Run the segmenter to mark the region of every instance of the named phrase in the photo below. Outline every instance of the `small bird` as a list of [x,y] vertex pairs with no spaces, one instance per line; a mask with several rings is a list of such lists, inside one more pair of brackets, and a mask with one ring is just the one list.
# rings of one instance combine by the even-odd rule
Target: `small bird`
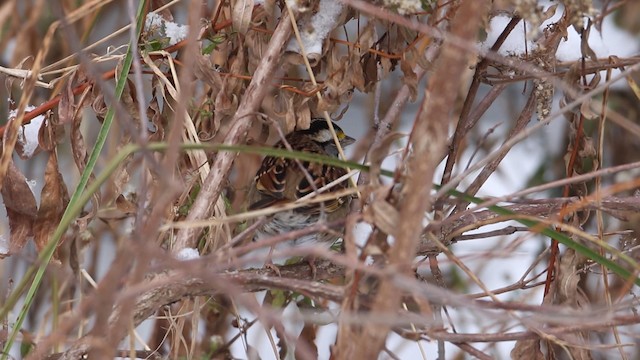
[[[255,176],[252,188],[249,195],[250,210],[254,210],[291,203],[347,174],[345,169],[324,164],[278,157],[266,156]],[[322,219],[328,222],[345,217],[349,210],[351,196],[346,196],[293,209],[283,210],[272,215],[257,229],[253,240],[256,241],[308,227]],[[309,129],[296,131],[284,137],[293,150],[338,157],[338,150],[325,118],[313,119]],[[284,247],[325,243],[328,247],[339,238],[335,233],[321,232],[301,236],[285,243]],[[351,144],[356,140],[345,134],[339,126],[332,124],[342,148]],[[345,189],[348,185],[346,180],[331,188],[330,192]],[[280,141],[273,146],[277,148],[286,148],[284,141]]]

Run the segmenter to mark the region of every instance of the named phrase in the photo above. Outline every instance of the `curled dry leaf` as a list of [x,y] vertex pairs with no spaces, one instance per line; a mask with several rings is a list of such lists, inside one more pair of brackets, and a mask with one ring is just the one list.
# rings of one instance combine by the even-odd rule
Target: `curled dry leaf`
[[309,129],[311,122],[311,112],[309,106],[309,102],[303,101],[300,105],[296,105],[297,112],[297,116],[296,129]]
[[[216,116],[221,116],[226,117],[233,116],[237,110],[239,102],[237,95],[243,93],[245,84],[245,80],[232,76],[226,76],[223,81],[223,85],[220,91],[215,98],[214,105]],[[237,53],[237,56],[230,60],[230,74],[245,74],[246,70],[246,58],[244,55],[244,50],[240,49]]]
[[[104,193],[105,203],[111,203],[114,201],[123,193],[125,188],[129,182],[131,177],[129,170],[132,166],[131,163],[135,160],[131,157],[126,157],[119,165],[116,171],[112,175],[108,184],[107,189]],[[124,135],[117,146],[117,151],[120,151],[125,146],[130,143],[130,138]]]
[[341,95],[348,92],[353,88],[355,88],[362,92],[366,91],[365,87],[365,83],[364,70],[362,69],[362,65],[359,60],[360,59],[360,55],[353,52],[349,59],[349,68],[353,71],[347,71],[350,75],[351,87],[346,91],[339,93]]
[[[317,356],[318,351],[316,343],[317,332],[318,326],[312,323],[307,323],[303,328],[297,340],[298,343],[306,344],[305,348],[310,352]],[[299,350],[304,347],[300,346],[296,346],[295,351],[295,357],[293,358],[299,359],[308,357],[308,352],[303,352]]]
[[[133,81],[127,79],[126,85],[122,94],[119,104],[125,107],[126,112],[131,118],[131,122],[126,122],[133,124],[137,128],[141,123],[141,115],[139,109],[137,96],[136,85]],[[133,127],[125,127],[125,129],[129,131],[133,131]]]
[[238,99],[233,93],[225,91],[226,83],[222,90],[218,94],[215,99],[214,106],[215,110],[216,118],[220,117],[224,117],[233,116],[237,110],[238,104]]
[[581,308],[587,305],[588,300],[579,287],[579,283],[582,278],[580,270],[583,266],[586,260],[583,256],[578,254],[572,249],[567,249],[560,261],[557,276],[554,282],[556,285],[556,304],[567,305],[573,308]]
[[235,0],[232,5],[232,21],[234,30],[242,34],[246,34],[250,26],[251,22],[251,18],[253,10],[254,2],[253,0]]
[[[267,49],[270,38],[269,32],[257,31],[251,31],[246,34],[245,41],[247,53],[247,67],[248,73],[253,74],[264,57],[263,55]],[[267,30],[268,15],[263,7],[258,7],[254,9],[253,15],[253,19],[251,23],[252,27]]]
[[137,208],[136,204],[121,194],[116,198],[116,206],[118,210],[119,210],[126,215],[131,215],[136,213],[137,209]]
[[[297,129],[308,129],[311,122],[311,114],[309,98],[298,94],[288,92],[284,92],[278,96],[274,96],[271,109],[274,116],[278,118],[284,118],[280,123],[285,133],[289,133]],[[310,99],[316,99],[314,97]]]
[[296,110],[293,103],[293,96],[286,96],[286,102],[285,106],[286,110],[284,121],[285,119],[284,128],[284,132],[288,134],[294,130],[296,126]]
[[222,79],[219,72],[214,70],[214,67],[211,62],[209,58],[197,53],[196,58],[194,72],[194,76],[198,79],[202,81],[210,87],[213,92],[212,95],[214,96],[222,87]]
[[165,132],[164,131],[163,117],[161,111],[160,111],[157,97],[154,96],[150,101],[147,110],[147,118],[150,120],[149,129],[148,129],[151,134],[149,141],[163,141]]
[[45,172],[44,185],[41,194],[40,206],[37,212],[37,220],[34,226],[34,239],[38,252],[42,251],[49,242],[51,237],[59,223],[65,209],[69,201],[69,196],[61,174],[59,172],[57,155],[54,151],[50,153]]
[[414,64],[415,62],[408,59],[403,59],[400,63],[400,67],[404,75],[402,79],[403,83],[409,88],[410,94],[410,101],[415,102],[417,98],[418,92],[418,79],[416,74],[413,70]]
[[108,110],[108,106],[106,105],[102,91],[96,87],[92,87],[92,91],[91,95],[92,95],[91,107],[96,116],[101,123],[104,119]]
[[[229,65],[229,73],[232,75],[245,75],[247,70],[247,63],[245,51],[244,46],[236,48],[236,55],[231,57],[228,63]],[[246,86],[247,80],[234,76],[227,76],[225,79],[226,86],[226,90],[228,94],[241,94]]]
[[64,89],[61,93],[60,101],[57,108],[58,116],[58,120],[60,124],[67,124],[72,123],[76,112],[76,107],[74,103],[73,85],[75,82],[77,72],[73,72],[72,74],[65,84]]
[[344,55],[333,46],[327,51],[326,62],[326,69],[327,77],[324,83],[325,87],[324,95],[318,106],[318,110],[325,110],[332,112],[338,108],[345,102],[344,95],[348,94],[349,98],[354,88],[364,92],[367,90],[367,82],[364,74],[361,49],[368,49],[372,44],[373,28],[373,24],[367,24],[361,33],[358,43],[359,47],[353,48],[348,54]]
[[[580,309],[584,308],[588,305],[589,299],[582,290],[579,284],[582,279],[581,270],[585,264],[586,258],[576,252],[572,249],[568,249],[562,257],[561,257],[556,278],[554,282],[556,289],[556,295],[554,303],[567,306],[574,309]],[[572,334],[568,334],[568,342],[576,345],[574,346],[566,346],[570,354],[572,359],[591,359],[590,352],[587,348],[589,341],[589,334],[586,332],[577,332]],[[575,240],[580,241],[580,239]]]
[[596,110],[598,109],[596,108],[601,107],[599,102],[594,102],[593,99],[585,99],[583,103],[580,105],[579,110],[581,114],[586,118],[584,119],[593,120],[598,119],[600,115],[600,112]]
[[37,209],[36,201],[32,191],[29,187],[24,176],[12,161],[9,165],[1,192],[9,223],[10,232],[9,247],[7,254],[0,253],[0,259],[20,251],[25,244],[28,238],[33,235],[33,226],[36,219]]
[[510,354],[512,360],[544,360],[545,358],[540,348],[540,339],[534,339],[518,340],[515,345]]
[[40,128],[38,135],[38,140],[40,148],[46,151],[51,151],[55,149],[59,143],[63,142],[64,130],[64,126],[60,125],[56,115],[51,113],[52,112],[47,112],[46,116],[46,120]]
[[576,29],[577,33],[581,33],[581,44],[580,46],[582,55],[598,63],[598,57],[597,55],[590,45],[588,41],[590,37],[589,35],[592,27],[592,23],[590,21],[584,29]]
[[5,127],[4,137],[2,139],[2,151],[0,154],[0,186],[1,188],[8,170],[8,166],[12,159],[12,154],[14,150],[17,140],[18,136],[18,131],[21,125],[21,120],[17,121],[21,114],[17,110],[16,116],[13,120],[9,121]]
[[376,197],[371,204],[369,208],[371,210],[372,220],[372,224],[387,234],[395,236],[398,230],[397,224],[400,223],[399,213],[396,208],[384,199],[385,198]]

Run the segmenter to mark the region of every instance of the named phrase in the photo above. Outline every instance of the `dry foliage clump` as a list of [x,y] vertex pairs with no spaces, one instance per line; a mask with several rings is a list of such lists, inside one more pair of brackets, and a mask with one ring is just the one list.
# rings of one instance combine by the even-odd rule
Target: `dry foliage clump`
[[[363,0],[79,1],[7,1],[0,3],[1,102],[0,188],[6,214],[0,239],[1,341],[5,356],[35,359],[129,358],[294,358],[298,359],[455,358],[574,359],[637,358],[639,262],[640,186],[640,89],[636,84],[640,56],[600,58],[588,40],[615,18],[619,28],[637,32],[638,4],[633,1],[562,1],[552,6],[525,0],[401,0],[368,2]],[[267,146],[291,131],[305,129],[316,117],[333,118],[348,132],[362,133],[345,167],[355,174],[350,192],[354,197],[350,214],[336,223],[312,223],[303,233],[345,227],[339,252],[324,248],[288,249],[282,256],[314,256],[315,272],[305,261],[263,268],[269,247],[300,235],[285,233],[263,242],[249,241],[251,231],[275,210],[247,211],[247,192]],[[558,59],[558,50],[571,33],[581,38],[573,60]],[[522,45],[522,52],[502,51],[511,34]],[[495,186],[495,178],[513,178],[517,188]],[[498,35],[495,41],[477,46],[491,32]],[[553,141],[540,135],[553,126]],[[529,150],[514,162],[524,142]]]

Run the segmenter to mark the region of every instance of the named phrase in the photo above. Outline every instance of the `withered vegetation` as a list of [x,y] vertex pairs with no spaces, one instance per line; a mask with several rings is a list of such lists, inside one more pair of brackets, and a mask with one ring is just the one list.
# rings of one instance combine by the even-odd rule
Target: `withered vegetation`
[[[609,23],[637,35],[640,6],[636,1],[563,0],[552,6],[526,0],[293,0],[145,1],[136,16],[137,1],[32,1],[7,0],[0,3],[1,119],[0,188],[6,214],[0,240],[1,343],[6,355],[36,359],[171,358],[175,359],[288,358],[304,359],[451,358],[577,359],[637,358],[640,212],[640,119],[639,56],[599,58],[587,40],[600,35],[606,44],[613,32],[602,24]],[[307,229],[252,243],[251,232],[275,210],[248,211],[247,194],[261,160],[275,141],[319,117],[332,120],[360,137],[344,166],[353,172],[351,214],[339,221],[311,223]],[[306,261],[263,268],[269,246],[312,232],[342,230],[345,236],[334,248],[287,249],[282,256],[315,258],[314,272]],[[581,39],[573,60],[558,59],[558,49],[572,33]],[[497,178],[519,184],[507,191],[489,183]],[[502,48],[516,37],[522,51],[507,52]],[[480,47],[489,32],[500,36]],[[556,133],[551,140],[542,135],[552,126]],[[518,161],[502,161],[520,151]],[[532,154],[523,157],[522,142]]]

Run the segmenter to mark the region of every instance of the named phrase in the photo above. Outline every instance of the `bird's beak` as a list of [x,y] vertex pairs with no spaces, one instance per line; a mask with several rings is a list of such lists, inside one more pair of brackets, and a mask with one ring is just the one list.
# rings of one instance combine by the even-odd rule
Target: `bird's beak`
[[345,134],[343,138],[341,139],[339,139],[339,141],[342,147],[345,147],[349,145],[354,143],[357,140]]

